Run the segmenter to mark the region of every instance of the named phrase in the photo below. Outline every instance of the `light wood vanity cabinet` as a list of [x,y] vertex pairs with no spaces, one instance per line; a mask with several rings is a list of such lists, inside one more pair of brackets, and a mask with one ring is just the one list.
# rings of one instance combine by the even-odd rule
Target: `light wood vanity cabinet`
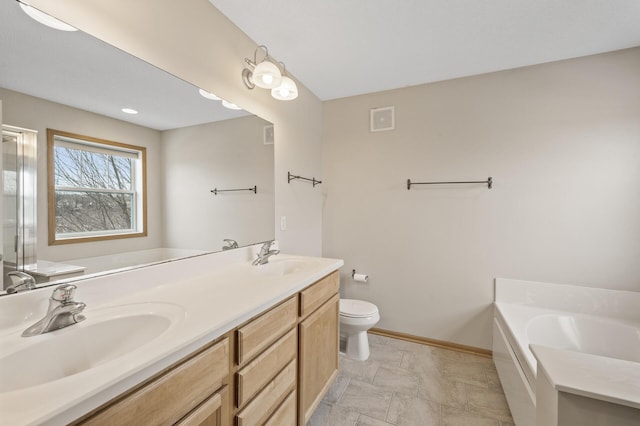
[[281,304],[252,320],[247,324],[239,328],[237,332],[237,354],[238,364],[242,365],[248,360],[266,348],[281,336],[288,330],[296,326],[297,320],[297,298],[293,296]]
[[335,271],[327,276],[301,291],[300,294],[300,318],[303,319],[322,305],[334,295],[338,293],[339,289],[339,272]]
[[289,394],[297,387],[297,344],[298,298],[297,294],[238,328],[236,335],[238,370],[235,375],[236,394],[235,417],[236,426],[261,426],[272,417]]
[[265,424],[265,426],[295,426],[297,423],[297,394],[294,389],[289,395],[272,416]]
[[338,303],[339,273],[336,271],[252,319],[129,392],[75,422],[84,425],[138,425],[143,424],[193,426],[285,426],[305,425],[336,376],[338,368]]
[[[238,329],[237,340],[239,369],[236,375],[236,426],[271,425],[276,426],[305,425],[336,376],[338,369],[338,352],[339,272],[336,271],[301,291],[296,295]],[[244,362],[258,353],[256,357],[245,366]],[[248,342],[262,342],[259,346]],[[292,306],[296,312],[291,316]]]
[[165,425],[228,425],[228,386],[230,347],[229,338],[226,337],[220,341],[178,363],[131,392],[111,402],[77,423],[84,425],[138,425],[142,424]]
[[339,295],[337,294],[339,286],[339,275],[336,271],[300,293],[299,348],[298,424],[304,426],[311,416],[338,373],[339,354]]
[[228,411],[226,406],[228,398],[228,386],[224,386],[221,390],[215,393],[187,415],[179,421],[177,423],[178,426],[223,426],[229,423]]
[[263,388],[280,371],[292,360],[296,359],[297,351],[297,335],[294,327],[289,332],[266,350],[254,360],[239,371],[236,375],[237,378],[236,383],[237,400],[238,406],[242,406]]

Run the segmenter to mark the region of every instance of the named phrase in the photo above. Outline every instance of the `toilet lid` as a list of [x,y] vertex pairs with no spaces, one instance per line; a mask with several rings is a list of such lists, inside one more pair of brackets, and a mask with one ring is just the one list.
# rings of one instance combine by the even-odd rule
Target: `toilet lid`
[[371,303],[365,301],[352,299],[339,299],[339,305],[340,315],[347,317],[357,318],[362,317],[368,317],[377,314],[378,310],[377,306]]

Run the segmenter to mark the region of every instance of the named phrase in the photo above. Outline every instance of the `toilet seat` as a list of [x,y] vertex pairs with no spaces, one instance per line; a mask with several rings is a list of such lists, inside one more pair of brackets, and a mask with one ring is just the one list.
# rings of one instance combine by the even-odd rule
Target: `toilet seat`
[[351,318],[364,318],[373,316],[378,314],[378,308],[374,304],[364,301],[360,300],[348,299],[339,299],[339,312],[340,316]]

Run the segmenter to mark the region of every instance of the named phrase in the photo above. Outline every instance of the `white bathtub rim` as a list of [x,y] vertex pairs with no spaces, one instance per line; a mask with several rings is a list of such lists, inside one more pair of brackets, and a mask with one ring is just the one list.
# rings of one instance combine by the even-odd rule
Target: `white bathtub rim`
[[[532,306],[498,302],[494,302],[494,312],[500,323],[508,332],[506,336],[512,347],[531,386],[535,390],[538,363],[542,362],[546,371],[550,374],[556,389],[640,409],[640,363],[586,353],[534,344],[530,345],[526,338],[526,327],[529,320],[537,316],[550,314],[592,316],[578,313]],[[620,323],[640,327],[639,322],[616,318]],[[588,366],[590,370],[584,371],[586,367],[578,368],[578,366]],[[562,368],[556,367],[562,364]],[[542,358],[537,358],[536,354]]]
[[575,352],[539,345],[530,345],[530,349],[551,382],[555,390],[626,406],[640,410],[640,364],[630,361],[604,357],[580,352]]

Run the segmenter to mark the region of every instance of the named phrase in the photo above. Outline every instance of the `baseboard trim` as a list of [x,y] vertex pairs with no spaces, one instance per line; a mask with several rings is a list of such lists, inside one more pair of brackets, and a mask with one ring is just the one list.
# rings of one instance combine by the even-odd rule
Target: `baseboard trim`
[[492,351],[480,348],[460,344],[444,341],[394,331],[377,328],[372,328],[367,332],[374,334],[398,339],[407,341],[456,351],[485,357],[492,358]]

